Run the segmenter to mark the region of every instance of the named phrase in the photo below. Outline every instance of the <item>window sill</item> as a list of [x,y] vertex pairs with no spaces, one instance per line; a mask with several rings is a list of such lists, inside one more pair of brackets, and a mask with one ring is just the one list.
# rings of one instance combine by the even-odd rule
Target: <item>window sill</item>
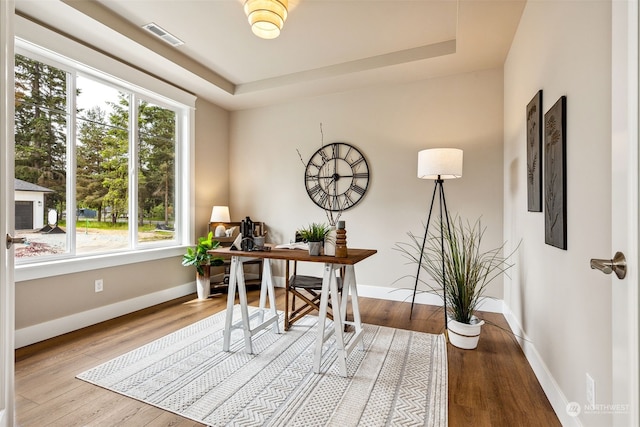
[[14,277],[15,282],[19,282],[92,270],[104,268],[116,267],[124,265],[161,259],[179,256],[185,253],[186,247],[178,246],[168,248],[159,248],[112,254],[106,254],[61,260],[50,261],[34,264],[16,265]]

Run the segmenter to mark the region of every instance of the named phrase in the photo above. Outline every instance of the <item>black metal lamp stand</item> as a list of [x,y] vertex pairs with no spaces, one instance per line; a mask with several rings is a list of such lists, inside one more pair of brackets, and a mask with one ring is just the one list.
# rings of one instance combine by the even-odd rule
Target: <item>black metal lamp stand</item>
[[411,319],[419,280],[419,276],[422,265],[422,261],[424,254],[424,249],[428,234],[429,227],[434,205],[436,193],[440,194],[439,195],[440,236],[442,256],[443,297],[444,305],[445,338],[447,333],[448,325],[447,311],[446,288],[445,284],[446,280],[445,260],[444,257],[445,253],[444,242],[444,227],[443,216],[446,221],[447,230],[450,232],[450,225],[449,214],[446,205],[445,193],[443,185],[444,181],[439,175],[435,182],[434,190],[433,192],[421,248],[416,276],[411,307],[410,318]]

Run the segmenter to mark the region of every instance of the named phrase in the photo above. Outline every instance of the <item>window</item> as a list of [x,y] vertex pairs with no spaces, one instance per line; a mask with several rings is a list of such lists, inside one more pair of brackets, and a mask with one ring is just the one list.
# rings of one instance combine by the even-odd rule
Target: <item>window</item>
[[15,129],[16,225],[20,225],[19,235],[27,237],[27,244],[16,246],[16,263],[21,264],[173,246],[181,244],[181,218],[187,218],[181,210],[180,154],[187,143],[189,108],[185,106],[63,58],[21,48],[16,50],[15,65]]

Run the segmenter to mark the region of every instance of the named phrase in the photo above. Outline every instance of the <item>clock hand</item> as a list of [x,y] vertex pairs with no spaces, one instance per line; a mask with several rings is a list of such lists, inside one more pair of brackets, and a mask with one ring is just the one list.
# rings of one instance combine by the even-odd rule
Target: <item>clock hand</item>
[[349,178],[349,177],[353,178],[355,176],[353,175],[346,175],[332,174],[334,175],[326,176],[318,176],[317,178],[321,179],[325,179],[332,178],[332,180],[338,180],[341,178]]

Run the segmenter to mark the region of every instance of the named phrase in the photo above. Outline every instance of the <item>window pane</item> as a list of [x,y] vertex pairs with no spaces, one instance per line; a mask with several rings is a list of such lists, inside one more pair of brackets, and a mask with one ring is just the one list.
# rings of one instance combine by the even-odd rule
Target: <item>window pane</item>
[[76,196],[76,254],[104,252],[129,248],[128,230],[128,189],[129,103],[130,95],[88,78],[77,76],[77,87]]
[[138,107],[138,242],[151,242],[161,240],[171,240],[175,238],[175,163],[176,141],[176,112],[145,101],[140,101]]
[[28,238],[28,244],[16,246],[15,257],[20,258],[39,257],[68,252],[64,214],[66,210],[67,146],[68,113],[67,98],[67,87],[68,75],[65,71],[16,54],[15,63],[15,200],[16,225],[20,235]]

